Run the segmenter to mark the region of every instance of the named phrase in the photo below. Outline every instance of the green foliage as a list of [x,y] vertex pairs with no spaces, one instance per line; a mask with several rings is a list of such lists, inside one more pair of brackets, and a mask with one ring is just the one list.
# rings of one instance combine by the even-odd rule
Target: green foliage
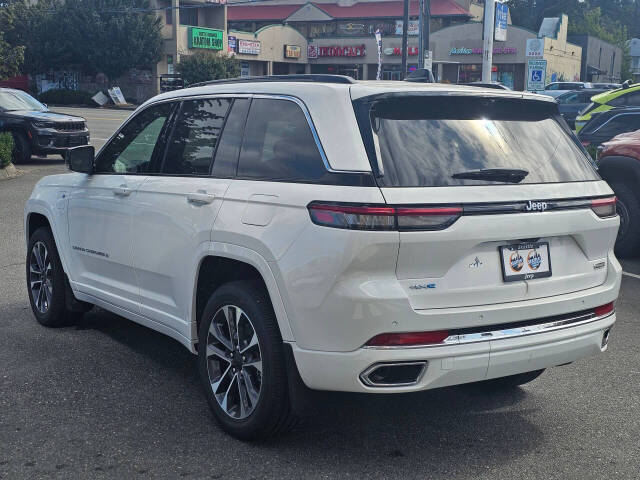
[[11,162],[13,146],[13,138],[11,134],[7,132],[2,132],[0,135],[0,168],[4,168]]
[[44,103],[54,105],[82,105],[95,106],[95,102],[91,99],[92,95],[91,93],[84,91],[78,91],[62,89],[54,89],[44,92],[39,96],[39,100]]
[[0,5],[0,80],[17,75],[20,71],[24,58],[24,46],[17,44],[13,44],[5,39],[5,32],[13,28],[16,18],[14,10],[9,3],[2,2]]
[[178,72],[182,75],[186,85],[211,80],[230,78],[239,76],[240,72],[240,62],[234,57],[227,55],[204,51],[189,55],[183,55],[176,67]]
[[25,45],[25,71],[34,74],[49,70],[76,68],[87,74],[104,73],[111,78],[116,78],[131,68],[149,67],[159,61],[162,51],[161,20],[152,13],[137,11],[150,8],[149,0],[42,0],[26,3],[14,0],[5,8],[12,13],[12,23],[6,34],[7,41],[14,45]]

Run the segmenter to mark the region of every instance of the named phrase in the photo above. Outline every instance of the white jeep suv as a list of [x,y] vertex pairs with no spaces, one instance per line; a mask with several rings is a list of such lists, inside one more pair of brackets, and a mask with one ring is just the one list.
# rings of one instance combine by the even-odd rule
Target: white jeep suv
[[46,177],[38,183],[26,205],[27,279],[31,307],[40,324],[55,326],[95,305],[175,338],[197,356],[209,406],[225,430],[241,438],[258,438],[284,431],[306,407],[309,389],[373,393],[398,393],[489,380],[495,385],[519,385],[535,378],[545,369],[605,351],[615,316],[613,303],[619,292],[621,269],[612,252],[619,223],[612,191],[600,177],[551,99],[522,93],[445,85],[398,82],[355,82],[345,77],[315,75],[214,82],[157,96],[140,107],[95,156],[92,147],[75,147],[66,157],[72,173]]

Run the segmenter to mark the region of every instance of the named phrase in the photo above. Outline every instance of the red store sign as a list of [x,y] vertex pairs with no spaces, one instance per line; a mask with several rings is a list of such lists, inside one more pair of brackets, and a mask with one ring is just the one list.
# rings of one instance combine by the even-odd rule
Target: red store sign
[[320,46],[316,47],[317,57],[362,57],[366,55],[365,45],[359,45],[357,46]]

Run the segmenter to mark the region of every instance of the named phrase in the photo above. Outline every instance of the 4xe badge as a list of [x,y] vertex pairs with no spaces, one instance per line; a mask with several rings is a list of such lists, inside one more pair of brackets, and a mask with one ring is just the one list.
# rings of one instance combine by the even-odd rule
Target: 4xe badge
[[548,206],[546,202],[537,202],[529,201],[525,208],[526,211],[538,211],[542,212],[546,210]]

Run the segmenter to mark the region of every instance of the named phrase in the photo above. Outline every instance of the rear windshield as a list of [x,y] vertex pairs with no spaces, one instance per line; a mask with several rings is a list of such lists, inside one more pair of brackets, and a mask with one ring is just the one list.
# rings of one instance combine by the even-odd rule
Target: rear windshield
[[600,179],[584,150],[563,124],[553,103],[525,101],[518,99],[497,99],[458,97],[397,97],[373,102],[370,111],[370,121],[378,166],[382,174],[379,180],[381,186],[397,187],[451,186],[520,183],[524,184],[591,181]]

